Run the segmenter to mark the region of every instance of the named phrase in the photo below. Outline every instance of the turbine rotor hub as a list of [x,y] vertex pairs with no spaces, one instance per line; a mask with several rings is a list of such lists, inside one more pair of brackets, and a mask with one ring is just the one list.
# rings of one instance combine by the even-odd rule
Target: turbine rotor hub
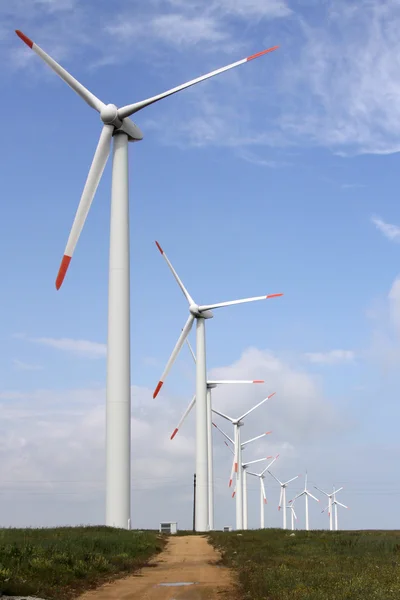
[[122,123],[118,116],[118,111],[117,107],[113,104],[108,104],[101,110],[100,117],[104,124],[108,124],[113,125],[118,129]]

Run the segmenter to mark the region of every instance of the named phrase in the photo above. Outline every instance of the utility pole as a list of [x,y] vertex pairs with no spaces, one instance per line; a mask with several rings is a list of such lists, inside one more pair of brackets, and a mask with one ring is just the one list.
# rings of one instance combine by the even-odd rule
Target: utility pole
[[197,531],[196,530],[196,474],[194,474],[193,489],[193,532]]

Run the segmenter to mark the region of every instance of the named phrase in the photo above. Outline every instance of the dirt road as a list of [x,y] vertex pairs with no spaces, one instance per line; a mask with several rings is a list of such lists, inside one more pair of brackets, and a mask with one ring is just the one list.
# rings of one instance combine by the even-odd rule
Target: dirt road
[[88,592],[79,597],[79,600],[223,600],[233,589],[233,579],[228,568],[216,564],[220,557],[218,553],[209,545],[205,537],[191,536],[183,537],[170,537],[165,550],[153,559],[150,566],[143,569],[137,574],[101,587],[94,591]]

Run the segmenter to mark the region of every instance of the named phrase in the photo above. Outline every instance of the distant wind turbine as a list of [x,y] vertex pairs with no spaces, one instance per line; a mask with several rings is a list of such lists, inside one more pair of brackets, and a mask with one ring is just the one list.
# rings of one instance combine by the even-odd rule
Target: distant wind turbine
[[307,482],[308,476],[306,471],[305,478],[305,486],[303,491],[294,497],[293,502],[297,499],[303,496],[305,496],[305,511],[306,527],[306,531],[310,530],[309,529],[309,513],[308,498],[310,497],[319,503],[319,499],[312,495],[307,488]]
[[285,482],[281,482],[272,472],[268,470],[268,472],[279,484],[281,488],[280,497],[278,508],[279,511],[283,507],[283,529],[287,529],[287,519],[286,508],[287,504],[286,499],[286,489],[288,484],[293,481],[299,477],[299,474],[289,480]]
[[[233,384],[262,384],[265,380],[207,380],[207,442],[208,464],[208,526],[209,530],[214,530],[214,488],[213,465],[213,450],[212,427],[212,390],[220,385]],[[196,395],[194,395],[177,426],[174,430],[171,436],[171,441],[175,437],[182,426],[185,420],[195,405],[196,401]],[[189,341],[185,339],[194,361],[196,364],[196,358]]]

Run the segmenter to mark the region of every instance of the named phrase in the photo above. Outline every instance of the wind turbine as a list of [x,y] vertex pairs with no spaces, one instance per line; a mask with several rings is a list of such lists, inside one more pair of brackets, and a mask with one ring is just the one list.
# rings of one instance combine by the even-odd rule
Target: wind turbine
[[[103,126],[64,253],[56,281],[56,289],[60,288],[64,279],[110,153],[112,136],[114,141],[112,172],[108,309],[107,388],[106,413],[106,525],[121,528],[130,528],[131,501],[130,497],[131,461],[130,434],[131,412],[130,383],[130,294],[129,251],[128,142],[140,141],[143,137],[142,130],[128,117],[150,105],[207,79],[273,51],[278,47],[273,47],[221,68],[157,95],[135,103],[118,108],[113,104],[105,104],[78,81],[21,31],[16,29],[16,34],[30,48],[91,107],[99,113]],[[199,523],[204,526],[204,514],[200,512]],[[200,472],[200,490],[204,484],[204,477]]]
[[[260,462],[260,460],[256,460],[258,461],[253,461],[242,464],[243,482],[243,529],[246,530],[248,529],[248,501],[247,480],[248,466],[255,463]],[[266,460],[273,458],[273,459],[269,464],[264,470],[263,473],[268,470],[275,461],[277,457],[269,456],[261,460]],[[263,495],[261,502],[262,512],[264,509],[264,496]],[[263,483],[261,476],[260,478],[260,482]],[[254,473],[248,473],[254,475]],[[265,496],[265,490],[264,493]]]
[[[221,385],[230,384],[260,384],[265,382],[262,380],[209,380],[207,383],[207,443],[208,465],[208,526],[209,530],[214,530],[214,489],[213,466],[213,451],[212,428],[212,409],[211,390]],[[194,406],[196,401],[196,395],[194,395],[183,415],[178,425],[173,432],[170,439],[172,440],[176,435]],[[192,348],[187,338],[186,341],[194,361],[196,364],[196,358]]]
[[294,508],[294,500],[292,501],[290,501],[287,507],[291,512],[291,528],[294,532],[295,528],[295,520],[297,520],[297,517]]
[[275,461],[279,457],[279,453],[273,460],[262,472],[258,473],[248,471],[248,474],[254,476],[258,478],[260,482],[260,528],[263,529],[265,528],[265,517],[264,506],[267,502],[265,487],[264,482],[265,477],[265,473]]
[[329,528],[331,532],[333,529],[333,501],[335,494],[342,490],[343,486],[337,490],[335,492],[335,490],[330,494],[329,494],[316,486],[314,486],[315,488],[316,489],[328,497],[328,505],[321,511],[322,513],[328,511],[329,520],[330,526]]
[[243,420],[256,409],[275,395],[275,391],[238,418],[233,418],[215,409],[211,411],[230,422],[231,422],[234,428],[234,441],[233,439],[235,453],[233,461],[229,485],[231,486],[234,472],[236,473],[236,484],[237,488],[236,495],[237,508],[236,513],[236,530],[243,530],[243,496],[242,473],[242,469],[238,467],[242,465],[242,450],[244,446],[266,435],[266,433],[262,434],[243,443],[241,441],[240,427],[243,425]]
[[349,509],[349,507],[343,504],[336,500],[336,494],[344,487],[342,487],[335,491],[335,487],[333,493],[333,498],[332,505],[334,506],[335,516],[335,530],[338,531],[338,506],[342,506],[344,508]]
[[309,529],[309,515],[308,498],[310,497],[319,503],[319,499],[312,495],[307,488],[307,483],[308,475],[306,471],[305,480],[305,486],[303,491],[294,497],[293,502],[298,498],[299,498],[304,495],[305,497],[305,511],[306,527],[306,531],[310,530]]
[[169,359],[159,382],[153,394],[153,399],[157,396],[193,325],[196,319],[196,502],[196,521],[195,525],[196,531],[206,531],[208,523],[208,462],[207,439],[207,384],[206,363],[205,320],[213,317],[212,310],[224,307],[282,296],[284,294],[275,294],[206,305],[197,305],[183,284],[177,273],[160,245],[156,242],[157,247],[167,263],[177,283],[189,304],[189,316]]
[[283,529],[287,529],[287,522],[286,505],[287,507],[286,498],[286,488],[289,483],[293,481],[299,477],[299,474],[289,480],[285,482],[281,482],[273,473],[268,470],[268,472],[279,484],[281,488],[280,498],[278,508],[279,511],[283,506]]
[[[247,502],[248,498],[247,487],[247,472],[252,475],[260,477],[261,489],[261,516],[262,528],[264,528],[263,522],[264,514],[264,501],[266,504],[266,498],[263,480],[265,471],[275,462],[279,455],[275,457],[270,456],[255,460],[244,463],[242,463],[243,483],[243,530],[248,530],[248,507]],[[271,459],[273,459],[262,472],[260,475],[246,470],[248,466]],[[235,457],[235,451],[231,449],[231,448],[225,440],[225,444]],[[232,496],[233,499],[236,495],[237,485],[237,481],[236,481],[234,490]],[[215,425],[224,436],[225,433]]]

